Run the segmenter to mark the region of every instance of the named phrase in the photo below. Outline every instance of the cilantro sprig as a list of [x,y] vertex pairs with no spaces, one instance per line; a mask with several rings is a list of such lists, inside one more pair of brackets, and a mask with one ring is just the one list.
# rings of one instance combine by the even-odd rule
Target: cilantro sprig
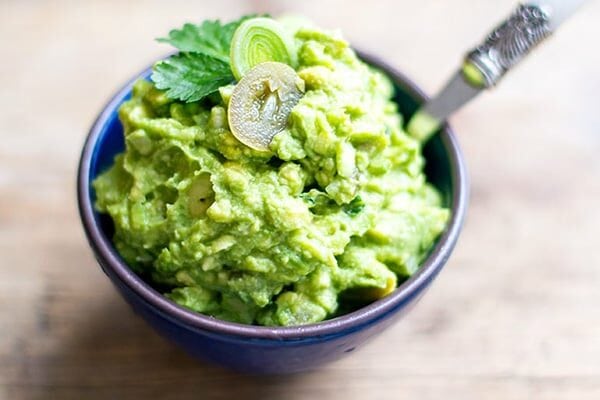
[[199,25],[187,23],[180,29],[170,30],[168,38],[159,38],[157,41],[170,44],[183,52],[190,52],[203,54],[227,63],[229,63],[230,46],[234,32],[237,28],[248,17],[244,17],[239,20],[222,25],[219,21],[205,21]]
[[200,100],[206,96],[218,90],[222,86],[229,84],[234,80],[229,64],[201,53],[184,52],[170,57],[163,61],[158,62],[154,67],[151,78],[158,89],[166,90],[166,95],[170,98],[186,102],[192,102]]
[[205,21],[199,25],[187,23],[180,29],[170,30],[168,37],[156,39],[160,42],[170,44],[179,50],[179,53],[158,62],[154,66],[151,78],[157,88],[166,91],[166,95],[170,98],[185,102],[192,102],[197,101],[218,90],[221,86],[226,85],[235,81],[230,65],[230,47],[233,35],[238,26],[245,20],[255,16],[244,16],[238,20],[225,24],[218,21]]

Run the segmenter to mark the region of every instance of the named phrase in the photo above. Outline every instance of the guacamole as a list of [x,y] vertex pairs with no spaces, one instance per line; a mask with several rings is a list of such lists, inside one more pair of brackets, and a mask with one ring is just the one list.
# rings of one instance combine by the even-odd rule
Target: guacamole
[[114,165],[93,181],[98,211],[109,214],[115,224],[114,245],[127,264],[177,303],[192,310],[224,320],[248,324],[285,326],[318,322],[352,308],[344,303],[364,304],[389,294],[397,285],[416,271],[448,221],[449,214],[436,190],[426,182],[421,144],[402,130],[402,118],[393,99],[393,85],[383,73],[364,64],[341,36],[313,28],[303,28],[293,31],[298,57],[295,70],[304,83],[304,94],[292,110],[284,130],[274,136],[267,151],[255,150],[241,143],[232,135],[228,123],[228,107],[234,85],[226,85],[204,100],[187,103],[170,99],[149,80],[136,81],[131,98],[118,111],[124,130],[126,150],[115,158]]

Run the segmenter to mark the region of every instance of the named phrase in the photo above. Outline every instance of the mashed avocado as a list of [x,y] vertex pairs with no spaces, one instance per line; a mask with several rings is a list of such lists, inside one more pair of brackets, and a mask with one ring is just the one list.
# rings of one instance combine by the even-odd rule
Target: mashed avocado
[[298,64],[296,71],[305,84],[305,93],[292,111],[285,129],[272,140],[269,151],[256,151],[238,142],[228,128],[228,104],[233,85],[225,86],[205,100],[189,103],[173,101],[146,79],[135,83],[131,99],[119,109],[127,150],[115,158],[114,165],[94,181],[98,210],[110,214],[115,226],[114,245],[131,268],[165,290],[165,295],[184,307],[221,319],[249,324],[292,325],[321,321],[345,309],[344,301],[357,298],[364,303],[387,295],[403,280],[415,272],[447,222],[449,211],[441,205],[439,193],[425,181],[421,144],[402,131],[402,119],[392,98],[394,88],[386,76],[361,62],[345,40],[336,35],[312,28],[295,31]]

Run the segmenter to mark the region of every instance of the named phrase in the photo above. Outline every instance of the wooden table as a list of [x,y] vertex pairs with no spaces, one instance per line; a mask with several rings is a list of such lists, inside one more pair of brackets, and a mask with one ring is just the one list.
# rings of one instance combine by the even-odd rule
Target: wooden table
[[141,398],[264,399],[557,399],[600,400],[600,125],[600,2],[591,3],[491,95],[485,95],[453,118],[473,177],[469,216],[459,244],[448,266],[419,306],[409,316],[358,353],[318,371],[291,377],[263,378],[241,376],[194,360],[159,336],[129,310],[96,265],[81,229],[75,201],[75,169],[86,131],[103,103],[123,81],[169,49],[151,40],[185,21],[216,17],[228,19],[249,11],[300,12],[328,27],[340,27],[357,46],[384,56],[431,92],[438,89],[460,60],[460,55],[511,9],[512,1],[444,1],[399,2],[392,0],[364,2],[307,0],[301,1],[47,1],[1,0],[0,5],[0,139],[0,399],[137,399]]

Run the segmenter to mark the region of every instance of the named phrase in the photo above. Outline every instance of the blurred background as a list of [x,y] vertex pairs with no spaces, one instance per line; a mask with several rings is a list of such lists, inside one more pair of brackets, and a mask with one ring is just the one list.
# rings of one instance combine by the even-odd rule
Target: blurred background
[[208,18],[233,19],[250,12],[304,14],[326,28],[339,28],[356,47],[381,56],[433,94],[460,63],[462,54],[511,11],[514,1],[437,0],[409,1],[385,0],[357,1],[328,0],[218,1],[58,1],[0,0],[0,375],[0,399],[225,398],[298,399],[311,397],[338,399],[600,399],[600,71],[600,1],[591,1],[490,94],[485,94],[452,118],[473,178],[471,202],[466,226],[451,261],[422,302],[408,317],[360,351],[319,371],[290,377],[264,378],[242,376],[193,360],[159,336],[134,315],[113,290],[95,262],[85,240],[76,209],[75,178],[78,156],[88,129],[103,104],[122,83],[171,49],[152,40],[187,21],[198,22]]

